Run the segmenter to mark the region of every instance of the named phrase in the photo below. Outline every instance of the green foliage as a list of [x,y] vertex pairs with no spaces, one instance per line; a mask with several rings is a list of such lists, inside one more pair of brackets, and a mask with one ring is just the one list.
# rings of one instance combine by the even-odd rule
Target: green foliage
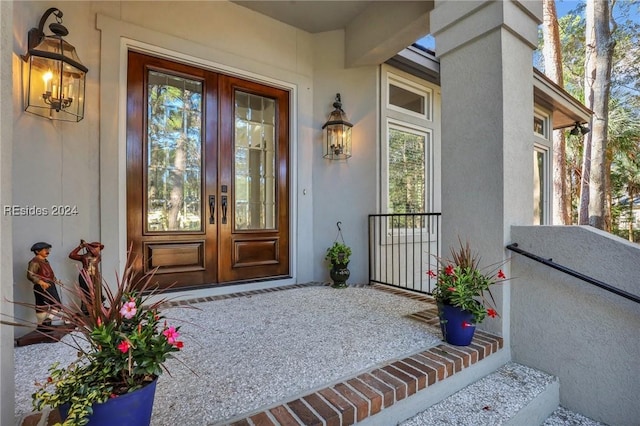
[[614,228],[612,231],[613,234],[621,238],[623,238],[636,243],[640,243],[640,229],[633,229],[631,233],[630,233],[628,229]]
[[96,403],[104,403],[112,393],[112,388],[108,381],[103,380],[104,374],[99,364],[92,362],[88,359],[79,359],[65,368],[60,368],[57,362],[49,368],[50,375],[44,383],[38,385],[38,390],[32,395],[35,410],[41,410],[47,406],[54,408],[66,403],[70,404],[68,415],[64,421],[63,425],[84,425],[88,423],[88,417],[92,412],[91,406]]
[[[634,219],[635,221],[634,209],[637,209],[633,202],[640,194],[640,139],[633,139],[626,141],[622,139],[625,143],[629,143],[632,146],[625,152],[620,152],[615,154],[612,167],[611,178],[614,201],[612,208],[613,228],[613,232],[622,237],[627,238],[631,241],[638,241],[634,227]],[[626,228],[621,230],[621,224]]]
[[[611,166],[608,171],[611,182],[611,198],[615,200],[624,194],[625,183],[619,181],[627,165],[621,164],[622,159],[632,156],[637,152],[637,142],[640,138],[640,25],[637,17],[640,11],[640,2],[636,0],[610,2],[612,18],[610,26],[612,41],[615,45],[612,59],[611,82],[607,135],[607,164]],[[576,2],[576,7],[563,17],[559,18],[560,42],[563,66],[564,88],[577,99],[584,102],[585,68],[585,2]],[[579,196],[584,139],[582,135],[574,136],[566,135],[566,164],[571,193],[572,213],[577,223],[577,209]],[[612,204],[612,230],[617,229],[616,218],[619,213]],[[544,69],[541,57],[538,53],[535,61],[537,68]],[[545,41],[540,37],[540,45]]]
[[[112,291],[106,283],[102,283],[101,292],[96,291],[89,275],[83,270],[83,276],[89,284],[89,296],[79,290],[78,294],[89,312],[85,315],[79,312],[77,305],[55,305],[61,319],[65,320],[75,332],[79,333],[70,344],[77,350],[78,358],[65,368],[60,368],[57,362],[49,368],[50,374],[44,382],[39,384],[36,392],[32,395],[34,407],[39,410],[46,406],[54,408],[70,403],[69,415],[62,425],[84,425],[92,411],[91,405],[138,389],[151,382],[163,372],[163,363],[184,345],[179,339],[179,327],[169,327],[159,311],[159,307],[163,300],[152,303],[148,303],[154,292],[148,290],[152,275],[144,276],[140,281],[134,280],[134,270],[129,262],[122,279],[118,279],[116,290]],[[107,300],[103,306],[101,294],[105,295]]]
[[500,267],[504,262],[489,267],[490,272],[483,272],[479,267],[480,260],[478,254],[472,251],[468,242],[464,243],[460,242],[459,249],[451,249],[451,260],[445,259],[437,259],[441,267],[437,274],[431,269],[428,273],[430,277],[438,279],[432,295],[438,303],[456,306],[473,314],[473,323],[480,323],[488,316],[494,317],[498,315],[490,288],[494,284],[506,281],[506,277]]
[[349,263],[352,252],[351,248],[345,244],[337,241],[335,241],[332,246],[327,249],[325,257],[326,260],[329,261],[329,269],[335,264],[341,264],[345,265]]
[[[634,17],[639,11],[639,1],[632,1],[616,2],[612,10],[611,36],[615,46],[613,57],[611,77],[611,99],[625,97],[629,95],[636,96],[640,87],[640,25]],[[584,2],[579,2],[574,10],[559,19],[560,41],[563,66],[564,88],[580,101],[584,102],[585,33],[585,7]],[[536,65],[543,70],[542,61],[538,60]],[[635,94],[629,92],[629,89],[635,90]],[[540,38],[540,43],[545,42]]]

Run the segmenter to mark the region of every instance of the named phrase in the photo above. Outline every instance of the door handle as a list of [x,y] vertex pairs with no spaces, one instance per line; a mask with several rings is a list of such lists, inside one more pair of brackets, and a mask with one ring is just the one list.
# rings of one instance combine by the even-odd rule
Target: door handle
[[227,196],[225,195],[223,195],[221,199],[222,208],[223,214],[221,223],[224,224],[228,223],[227,222]]
[[210,215],[209,222],[211,224],[215,224],[215,195],[210,195],[209,198],[209,211]]

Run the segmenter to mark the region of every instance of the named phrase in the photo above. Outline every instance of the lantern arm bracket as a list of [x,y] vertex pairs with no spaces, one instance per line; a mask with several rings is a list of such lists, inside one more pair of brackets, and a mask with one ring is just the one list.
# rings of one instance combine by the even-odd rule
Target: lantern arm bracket
[[29,30],[28,35],[28,49],[26,54],[21,56],[24,61],[28,60],[30,56],[30,50],[36,47],[40,43],[41,43],[45,36],[44,31],[44,26],[46,22],[52,14],[56,17],[57,23],[52,25],[52,31],[56,34],[66,36],[68,33],[67,29],[61,24],[63,15],[62,11],[54,7],[53,7],[44,12],[40,20],[37,28],[34,27]]

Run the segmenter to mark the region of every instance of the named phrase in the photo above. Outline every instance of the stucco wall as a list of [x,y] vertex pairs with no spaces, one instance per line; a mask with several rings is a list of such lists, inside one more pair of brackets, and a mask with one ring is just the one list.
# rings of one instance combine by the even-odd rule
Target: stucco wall
[[[52,243],[51,264],[59,279],[70,284],[76,280],[77,264],[66,257],[81,238],[105,243],[102,266],[107,280],[121,267],[126,255],[125,206],[125,118],[126,50],[131,47],[208,68],[288,88],[292,94],[291,201],[292,216],[292,279],[283,282],[304,282],[329,279],[322,257],[335,236],[335,221],[342,220],[345,239],[354,249],[351,282],[365,282],[367,277],[366,218],[376,207],[377,66],[344,70],[344,31],[312,35],[228,2],[1,2],[3,48],[14,49],[11,62],[3,49],[2,92],[13,90],[13,104],[3,103],[2,125],[11,127],[2,131],[2,204],[48,208],[53,205],[76,206],[78,214],[69,217],[39,216],[2,217],[2,282],[13,283],[15,300],[31,302],[34,295],[24,273],[30,256],[29,247],[38,240]],[[75,46],[82,62],[88,67],[85,118],[79,123],[54,122],[23,112],[23,74],[26,68],[19,55],[26,51],[26,35],[49,7],[59,7],[64,13],[63,23],[71,31],[66,39]],[[353,135],[354,157],[347,162],[330,162],[322,158],[321,147],[322,128],[336,92],[342,93],[345,109],[355,126]],[[2,371],[2,424],[13,422],[12,385],[13,381],[11,339],[29,330],[2,328]],[[29,309],[16,309],[16,317],[34,320],[36,315]],[[214,290],[171,295],[177,299],[211,294]],[[3,295],[11,294],[11,286],[3,286]],[[232,286],[215,291],[234,291]],[[262,285],[280,285],[281,281]]]
[[[514,277],[511,294],[511,350],[514,361],[540,369],[559,377],[561,405],[611,425],[637,425],[640,413],[637,397],[640,392],[640,379],[637,362],[640,351],[640,305],[593,286],[517,254],[513,254],[511,264]],[[638,276],[640,261],[640,246],[589,227],[540,226],[540,227],[512,227],[512,241],[523,249],[640,297],[640,280]]]
[[[13,348],[12,342],[14,333],[12,327],[0,324],[0,388],[2,392],[0,399],[0,425],[11,425],[14,420],[13,394],[14,390]],[[12,262],[13,250],[11,242],[12,231],[11,227],[12,217],[0,214],[0,315],[3,319],[7,319],[5,315],[13,316],[13,305],[8,301],[13,300],[13,285],[12,287],[13,267]],[[11,185],[13,116],[12,103],[8,102],[0,102],[0,206],[12,205]],[[12,69],[14,61],[19,61],[12,53],[12,34],[13,4],[9,2],[0,2],[0,99],[12,99]]]
[[[13,81],[13,110],[15,119],[13,130],[13,171],[12,175],[13,205],[21,207],[33,207],[47,210],[48,214],[29,213],[23,216],[13,216],[13,265],[16,300],[32,302],[32,285],[26,278],[26,265],[33,254],[28,250],[32,244],[39,241],[49,242],[52,246],[50,261],[57,276],[65,282],[73,282],[77,273],[76,262],[68,260],[67,255],[78,243],[81,238],[91,241],[98,240],[100,235],[98,192],[99,173],[98,106],[97,88],[98,84],[98,33],[84,29],[91,26],[93,21],[90,4],[81,2],[65,8],[59,5],[64,13],[63,22],[70,32],[67,40],[76,46],[81,60],[89,69],[86,92],[85,119],[78,123],[52,121],[23,112],[23,96],[22,82],[28,69],[27,63],[18,59],[14,60]],[[30,28],[36,26],[46,8],[57,6],[52,3],[28,2],[15,2],[14,6],[13,45],[15,58],[27,51],[26,33]],[[63,216],[53,214],[52,206],[74,206],[77,210],[77,215]],[[16,306],[16,317],[27,318],[34,313]]]
[[[458,238],[469,241],[473,249],[479,251],[485,265],[497,263],[507,258],[504,247],[509,241],[511,224],[530,225],[533,206],[532,190],[533,174],[532,166],[533,142],[531,127],[533,104],[531,57],[535,43],[536,20],[513,2],[465,2],[458,7],[457,2],[437,2],[431,17],[431,23],[439,53],[442,91],[442,253],[447,255],[450,247],[458,247]],[[496,306],[503,319],[489,319],[480,326],[509,338],[509,283],[495,287]],[[477,9],[474,13],[460,18],[459,9]],[[509,264],[505,264],[505,271],[510,277]]]
[[[314,92],[314,136],[312,140],[313,188],[314,217],[313,226],[318,257],[323,258],[326,250],[337,237],[336,223],[340,221],[345,242],[353,251],[349,268],[351,272],[350,283],[368,283],[367,215],[376,212],[376,194],[378,170],[377,153],[378,131],[376,127],[378,106],[378,90],[377,85],[378,67],[373,66],[344,69],[344,30],[314,35]],[[352,132],[352,157],[347,160],[329,160],[323,158],[323,133],[319,131],[331,112],[336,93],[340,93],[344,109],[354,126]],[[330,280],[326,263],[317,261],[314,265],[314,277],[325,280]]]
[[[354,247],[351,282],[365,282],[367,277],[366,215],[376,210],[377,66],[344,69],[344,31],[313,35],[228,2],[45,2],[15,2],[14,7],[14,52],[26,51],[26,34],[48,7],[57,6],[64,12],[64,24],[70,31],[67,40],[75,46],[82,61],[88,68],[85,119],[78,123],[48,121],[22,112],[22,61],[14,61],[14,140],[12,185],[15,205],[47,207],[54,205],[77,206],[78,215],[66,217],[41,216],[13,217],[13,265],[16,299],[31,301],[32,291],[24,272],[31,254],[28,249],[36,241],[48,241],[53,247],[50,260],[58,278],[65,282],[75,282],[78,265],[66,257],[80,239],[101,241],[106,245],[102,265],[105,277],[121,269],[126,253],[125,167],[126,163],[124,130],[126,50],[130,47],[244,77],[288,88],[292,94],[291,204],[292,208],[292,279],[281,283],[329,279],[323,260],[325,248],[335,239],[335,222],[342,220],[347,242]],[[329,112],[336,92],[342,93],[345,109],[355,126],[353,135],[354,157],[346,162],[330,162],[321,157],[322,126]],[[207,294],[205,290],[176,297],[192,297]],[[27,318],[34,313],[24,309],[19,316]]]

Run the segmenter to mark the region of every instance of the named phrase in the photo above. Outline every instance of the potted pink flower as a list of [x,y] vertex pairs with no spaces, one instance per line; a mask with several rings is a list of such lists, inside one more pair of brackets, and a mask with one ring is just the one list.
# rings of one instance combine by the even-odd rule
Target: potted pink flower
[[[149,291],[151,274],[135,281],[132,266],[128,264],[121,279],[117,277],[117,284],[114,291],[104,282],[98,292],[90,281],[91,277],[85,274],[85,278],[89,283],[89,292],[76,292],[89,313],[83,314],[78,306],[57,304],[58,315],[78,334],[73,340],[77,346],[78,358],[65,367],[55,363],[50,367],[49,377],[37,384],[38,388],[33,395],[34,407],[39,410],[47,406],[60,409],[63,425],[82,425],[149,424],[151,416],[157,378],[165,370],[164,363],[183,347],[178,327],[169,325],[160,312],[160,306],[164,301],[149,302],[154,291]],[[104,303],[100,293],[106,297]]]

